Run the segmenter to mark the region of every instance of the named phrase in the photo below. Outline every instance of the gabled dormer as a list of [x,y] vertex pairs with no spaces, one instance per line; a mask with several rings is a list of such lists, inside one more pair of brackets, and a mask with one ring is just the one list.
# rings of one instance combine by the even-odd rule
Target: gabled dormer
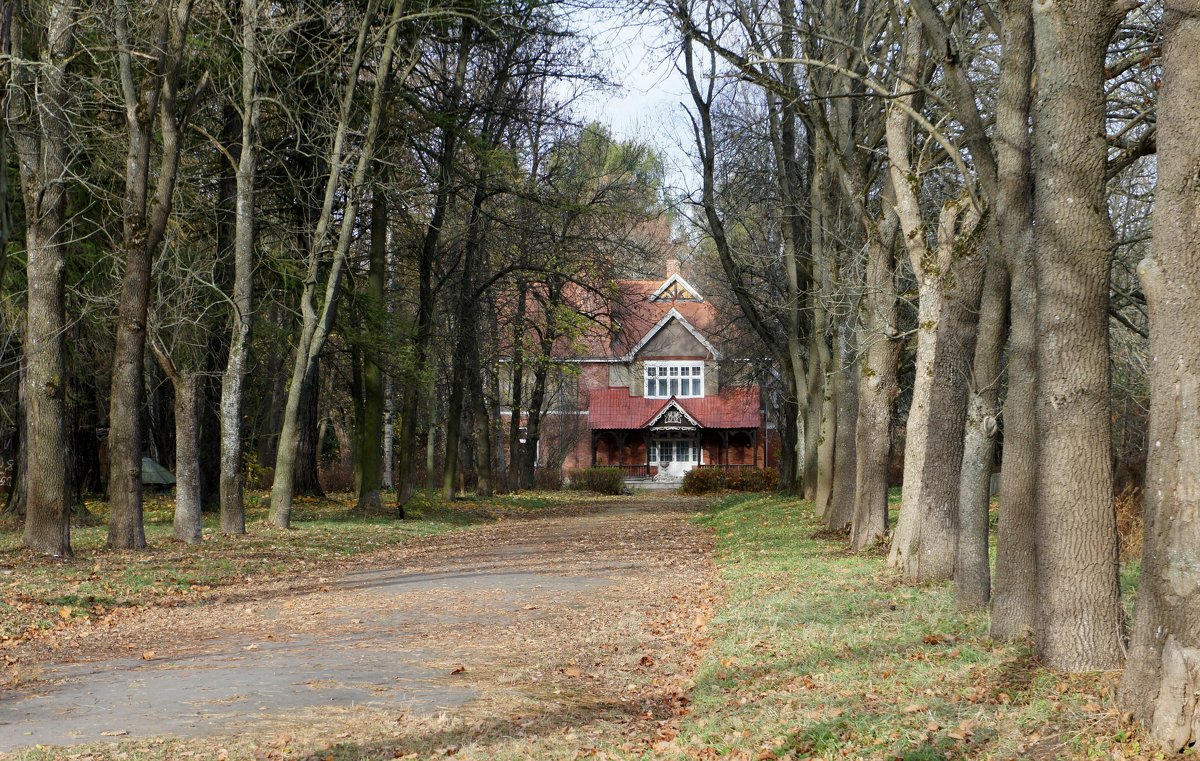
[[683,301],[700,302],[705,301],[699,292],[678,273],[676,273],[667,279],[657,291],[649,297],[651,301]]

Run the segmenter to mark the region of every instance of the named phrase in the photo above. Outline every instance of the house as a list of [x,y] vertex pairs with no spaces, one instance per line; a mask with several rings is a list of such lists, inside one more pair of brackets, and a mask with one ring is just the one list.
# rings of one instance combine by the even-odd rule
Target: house
[[717,310],[680,272],[678,260],[669,259],[663,280],[624,280],[615,282],[605,314],[592,320],[581,336],[555,345],[556,363],[572,370],[561,375],[560,390],[544,416],[539,443],[539,461],[554,466],[556,458],[567,471],[592,466],[620,466],[627,479],[675,480],[693,468],[711,466],[762,466],[776,461],[771,450],[778,438],[768,443],[760,388],[735,378],[720,335],[730,329]]

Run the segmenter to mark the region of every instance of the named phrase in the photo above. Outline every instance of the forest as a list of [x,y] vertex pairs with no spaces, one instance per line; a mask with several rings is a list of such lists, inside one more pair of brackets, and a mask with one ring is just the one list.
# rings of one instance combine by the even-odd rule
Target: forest
[[[744,369],[761,383],[779,436],[780,493],[812,501],[820,521],[858,553],[880,550],[905,583],[951,582],[959,610],[990,610],[990,636],[1000,641],[1032,637],[1041,664],[1064,673],[1124,669],[1119,702],[1173,752],[1200,740],[1200,341],[1200,9],[1193,0],[657,0],[606,7],[525,0],[357,0],[329,3],[246,0],[9,0],[3,4],[0,137],[1,433],[9,465],[7,506],[32,553],[70,558],[72,525],[89,519],[84,495],[104,495],[108,548],[145,550],[143,457],[175,472],[174,538],[194,545],[210,512],[224,534],[245,534],[248,493],[269,488],[269,523],[288,529],[299,496],[352,491],[357,511],[401,517],[418,491],[455,497],[543,489],[572,476],[538,446],[538,419],[552,407],[557,380],[573,372],[559,349],[603,320],[616,280],[654,275],[676,250],[745,337]],[[678,107],[677,133],[626,139],[582,113],[580,102],[614,85],[593,48],[587,19],[602,11],[653,28],[689,95]],[[1121,597],[1121,544],[1132,520],[1143,538],[1136,612],[1128,632]],[[888,486],[903,485],[899,519],[889,525]]]

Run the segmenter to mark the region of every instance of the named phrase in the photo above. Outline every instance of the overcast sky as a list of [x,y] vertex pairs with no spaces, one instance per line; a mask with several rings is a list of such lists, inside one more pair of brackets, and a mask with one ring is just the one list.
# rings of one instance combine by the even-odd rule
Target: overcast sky
[[580,28],[592,37],[594,52],[607,64],[606,73],[618,86],[613,90],[588,96],[579,106],[583,116],[609,125],[617,138],[644,142],[658,149],[667,165],[668,184],[678,184],[691,173],[690,162],[680,146],[690,138],[690,129],[680,103],[691,103],[685,78],[675,68],[669,45],[661,28],[648,22],[595,12],[581,13]]

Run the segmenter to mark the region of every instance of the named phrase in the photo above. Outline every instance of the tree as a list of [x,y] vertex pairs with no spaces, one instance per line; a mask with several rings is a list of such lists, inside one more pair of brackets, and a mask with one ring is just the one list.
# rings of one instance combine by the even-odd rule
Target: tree
[[68,138],[72,116],[69,111],[69,67],[75,52],[79,6],[71,0],[51,0],[17,6],[11,20],[11,71],[6,96],[6,118],[18,158],[25,209],[26,269],[28,289],[24,344],[25,360],[26,418],[25,465],[27,481],[24,545],[36,551],[56,556],[70,556],[70,496],[67,476],[66,399],[67,382],[64,339],[66,332],[64,297],[68,227],[65,207],[72,175]]
[[[147,54],[149,71],[138,81],[141,57],[135,66],[133,24],[127,0],[115,0],[116,30],[120,83],[125,113],[127,149],[122,210],[124,264],[113,361],[109,446],[109,546],[118,549],[138,549],[146,547],[142,513],[142,424],[141,409],[152,264],[170,219],[182,145],[179,133],[187,117],[176,109],[193,0],[158,0],[152,9],[155,38]],[[152,166],[156,118],[160,122],[162,146],[157,168]],[[203,89],[207,78],[202,78],[195,89]],[[152,169],[157,176],[151,193]]]
[[1037,264],[1037,425],[1039,445],[1037,468],[1038,579],[1041,593],[1037,645],[1040,656],[1052,668],[1074,671],[1114,668],[1122,664],[1122,615],[1119,602],[1118,563],[1109,427],[1108,276],[1114,242],[1105,196],[1107,146],[1104,140],[1105,98],[1105,59],[1109,40],[1130,7],[1110,0],[1075,0],[1050,4],[1034,3],[1034,47],[1038,84],[1034,107],[1034,229]]
[[[255,234],[254,223],[258,147],[256,143],[261,110],[258,91],[259,71],[259,6],[257,0],[242,0],[240,10],[240,38],[241,68],[239,99],[240,117],[235,121],[241,127],[236,153],[233,250],[234,278],[231,302],[231,332],[228,356],[221,383],[220,410],[220,527],[223,532],[233,534],[245,533],[245,520],[242,445],[242,421],[243,393],[248,350],[253,322],[253,282]],[[226,153],[223,159],[234,164],[234,156]],[[227,118],[231,125],[236,123],[230,113]]]
[[[279,527],[289,528],[293,497],[301,395],[306,385],[310,384],[337,311],[348,252],[357,222],[357,208],[371,168],[384,111],[386,95],[396,54],[405,4],[402,0],[393,0],[369,106],[368,120],[351,178],[344,184],[341,176],[349,151],[348,143],[356,87],[366,61],[368,40],[374,20],[373,3],[362,17],[352,58],[346,74],[346,83],[326,158],[329,169],[322,206],[307,254],[306,274],[301,303],[301,330],[296,343],[295,354],[277,455],[271,501],[270,520]],[[320,268],[329,243],[330,228],[335,224],[334,203],[339,194],[344,197],[338,234],[331,253],[331,261],[324,279],[324,302],[317,307]]]
[[1162,88],[1157,109],[1158,149],[1158,177],[1153,226],[1154,252],[1138,266],[1150,314],[1151,395],[1150,446],[1145,495],[1144,550],[1129,661],[1121,685],[1121,705],[1149,724],[1150,736],[1169,752],[1178,752],[1200,741],[1200,717],[1194,696],[1200,688],[1200,584],[1196,583],[1200,557],[1195,479],[1200,467],[1195,439],[1200,428],[1200,347],[1193,339],[1200,322],[1196,301],[1200,280],[1200,194],[1195,172],[1200,162],[1200,73],[1195,64],[1200,48],[1200,29],[1195,2],[1167,1],[1163,21]]

